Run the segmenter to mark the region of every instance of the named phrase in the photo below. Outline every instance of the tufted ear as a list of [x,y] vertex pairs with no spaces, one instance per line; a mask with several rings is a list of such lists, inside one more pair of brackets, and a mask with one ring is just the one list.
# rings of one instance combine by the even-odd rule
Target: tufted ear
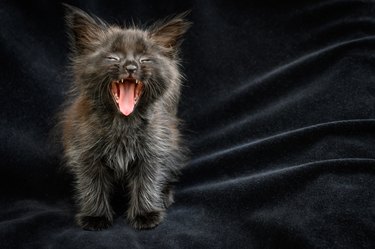
[[150,31],[150,35],[151,39],[161,46],[173,52],[178,48],[182,41],[183,36],[187,31],[191,27],[192,23],[184,19],[189,14],[189,10],[180,14],[167,19],[162,21],[157,22],[151,27]]
[[71,47],[74,53],[81,54],[85,53],[87,51],[92,51],[95,45],[100,42],[100,38],[104,33],[104,28],[108,26],[104,22],[97,17],[89,14],[77,8],[67,4],[62,4],[65,8],[65,17],[68,28],[68,32],[70,37]]

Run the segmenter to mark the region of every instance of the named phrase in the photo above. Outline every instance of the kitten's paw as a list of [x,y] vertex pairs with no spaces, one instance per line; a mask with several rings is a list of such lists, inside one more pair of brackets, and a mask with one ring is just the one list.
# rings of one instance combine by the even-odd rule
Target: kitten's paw
[[106,217],[104,216],[77,216],[76,220],[77,220],[78,225],[85,230],[96,231],[98,231],[106,229],[112,226],[112,221]]
[[131,226],[132,225],[134,228],[139,229],[151,229],[155,227],[160,224],[160,223],[163,219],[165,214],[165,212],[161,211],[152,211],[154,212],[150,212],[139,214],[134,217],[130,219],[128,219]]

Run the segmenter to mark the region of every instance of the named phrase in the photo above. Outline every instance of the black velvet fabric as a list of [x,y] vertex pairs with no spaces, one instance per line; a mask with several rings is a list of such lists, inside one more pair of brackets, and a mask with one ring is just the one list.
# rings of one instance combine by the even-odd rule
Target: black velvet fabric
[[342,248],[375,248],[375,72],[374,68],[375,40],[375,1],[354,0],[308,1],[247,1],[251,3],[227,1],[67,1],[71,4],[93,13],[110,22],[139,22],[148,23],[171,14],[191,9],[190,20],[194,23],[182,46],[183,64],[186,80],[180,105],[180,117],[185,120],[184,132],[191,150],[191,161],[184,170],[176,189],[176,202],[169,209],[165,221],[153,230],[137,231],[128,226],[121,216],[121,207],[111,228],[100,232],[83,231],[73,223],[74,209],[72,198],[72,177],[61,168],[61,158],[59,146],[54,145],[51,133],[56,123],[56,116],[69,85],[67,74],[68,40],[66,36],[61,2],[48,1],[2,1],[0,3],[0,203],[0,248],[91,248]]

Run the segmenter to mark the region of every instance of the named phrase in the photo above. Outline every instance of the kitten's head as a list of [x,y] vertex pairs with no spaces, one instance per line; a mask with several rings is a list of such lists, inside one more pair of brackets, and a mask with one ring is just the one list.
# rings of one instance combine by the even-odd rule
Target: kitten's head
[[182,36],[191,25],[184,19],[185,13],[166,20],[158,22],[144,30],[134,27],[126,28],[115,25],[109,25],[98,18],[74,7],[66,5],[67,11],[66,18],[71,39],[73,73],[75,78],[75,87],[79,94],[83,95],[98,105],[120,111],[125,117],[131,114],[138,108],[145,107],[164,95],[171,104],[179,91],[180,76],[178,69],[178,48],[182,40]]

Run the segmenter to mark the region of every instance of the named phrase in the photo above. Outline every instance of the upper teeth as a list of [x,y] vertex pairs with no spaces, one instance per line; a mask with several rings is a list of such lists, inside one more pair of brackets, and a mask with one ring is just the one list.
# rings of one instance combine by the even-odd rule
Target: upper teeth
[[[124,83],[125,80],[123,79],[121,79],[117,82],[122,83]],[[136,80],[135,83],[138,84],[139,82],[139,80]]]

